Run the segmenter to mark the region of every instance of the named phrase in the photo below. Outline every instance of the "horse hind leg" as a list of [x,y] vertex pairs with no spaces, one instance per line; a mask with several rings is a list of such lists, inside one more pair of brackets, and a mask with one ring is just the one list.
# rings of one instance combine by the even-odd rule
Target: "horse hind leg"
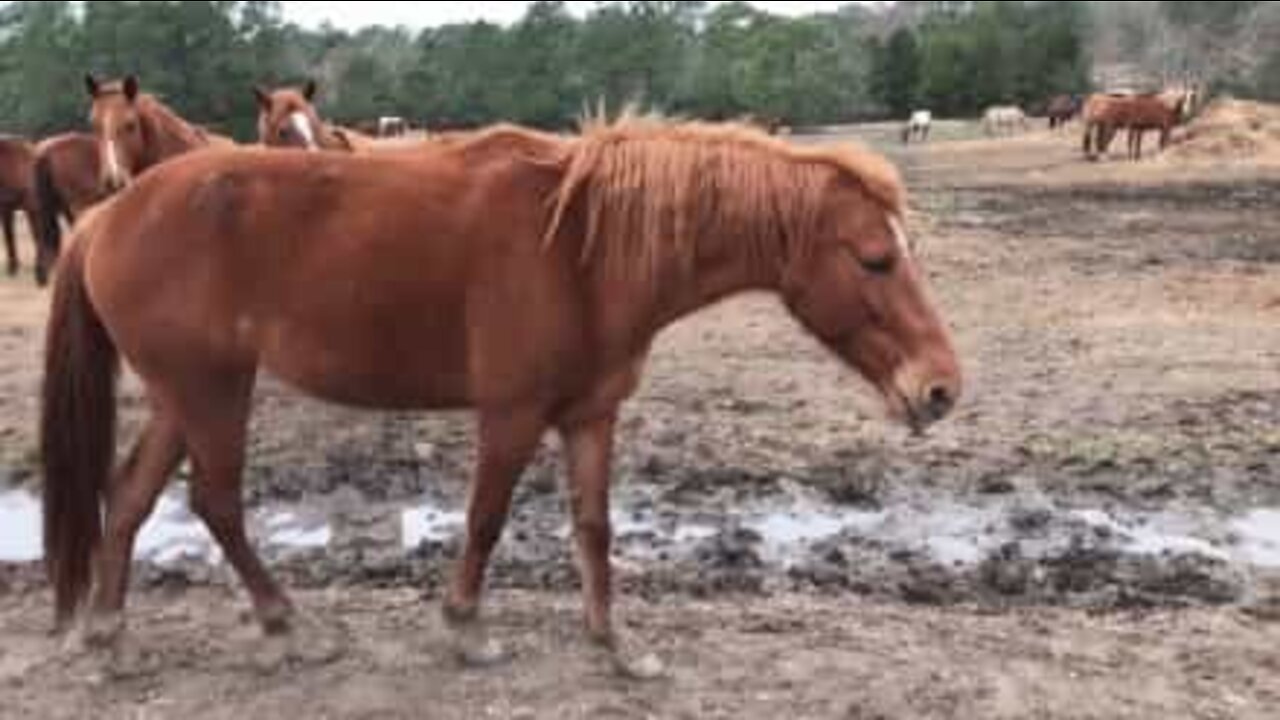
[[0,211],[0,221],[3,225],[8,262],[7,269],[10,276],[16,275],[19,270],[19,264],[14,223],[15,209],[7,207]]
[[541,408],[529,407],[499,411],[482,411],[479,416],[477,465],[470,489],[466,522],[466,537],[462,557],[457,563],[442,611],[446,623],[454,635],[455,651],[464,665],[484,667],[504,661],[508,657],[505,649],[490,639],[479,612],[482,589],[487,565],[506,523],[516,482],[536,451],[547,425],[545,414]]
[[103,539],[95,560],[96,580],[94,595],[86,628],[86,640],[92,645],[109,645],[117,639],[124,625],[123,612],[130,571],[130,563],[137,532],[152,511],[163,488],[183,457],[183,440],[175,419],[158,406],[154,406],[153,413],[126,459],[116,470],[111,479],[107,497]]
[[249,541],[246,531],[242,492],[246,440],[254,373],[237,371],[226,374],[204,385],[199,392],[189,394],[183,408],[183,425],[193,466],[190,494],[192,511],[203,521],[248,592],[257,619],[266,635],[280,634],[289,631],[294,608],[281,588],[268,571]]

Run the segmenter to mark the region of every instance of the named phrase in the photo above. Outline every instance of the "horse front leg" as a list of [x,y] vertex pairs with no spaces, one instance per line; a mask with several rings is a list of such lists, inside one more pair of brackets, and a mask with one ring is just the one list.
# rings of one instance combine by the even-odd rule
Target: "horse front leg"
[[624,676],[636,679],[654,679],[665,673],[663,665],[654,655],[637,655],[617,633],[611,619],[612,592],[610,552],[612,537],[609,507],[610,473],[617,412],[615,408],[590,419],[571,422],[561,427],[567,458],[572,518],[582,580],[586,627],[590,640],[606,651],[615,671]]
[[541,408],[504,408],[496,411],[481,411],[479,419],[477,468],[471,484],[466,519],[466,539],[462,557],[457,564],[442,611],[446,623],[454,634],[455,652],[465,665],[484,667],[504,661],[509,656],[505,648],[490,639],[479,614],[482,587],[488,562],[505,526],[516,482],[535,452],[548,423]]

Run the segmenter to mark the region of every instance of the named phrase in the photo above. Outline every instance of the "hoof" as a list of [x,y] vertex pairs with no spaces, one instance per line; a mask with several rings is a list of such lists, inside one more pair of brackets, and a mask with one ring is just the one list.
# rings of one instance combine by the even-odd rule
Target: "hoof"
[[261,609],[256,612],[257,619],[264,635],[269,636],[280,636],[287,635],[292,631],[294,624],[294,612],[292,607],[288,605],[281,605]]
[[476,669],[488,669],[508,663],[513,656],[509,649],[499,642],[487,637],[475,639],[465,640],[459,639],[455,649],[455,653],[459,663],[465,668]]
[[273,673],[287,667],[319,667],[331,664],[344,658],[352,644],[352,639],[345,626],[326,622],[305,613],[298,615],[291,614],[289,621],[284,623],[283,630],[275,632],[269,631],[263,622],[264,635],[255,641],[255,648],[251,655],[251,664],[258,672]]
[[614,673],[623,679],[644,682],[652,682],[666,679],[668,675],[668,668],[655,654],[647,653],[639,657],[630,657],[620,652],[611,652],[611,660]]
[[605,633],[592,635],[591,643],[605,653],[605,658],[615,675],[623,679],[644,682],[661,680],[668,677],[668,672],[664,663],[653,653],[640,653],[634,650],[632,643],[623,641],[614,633]]
[[485,624],[480,620],[478,610],[474,607],[458,608],[446,602],[442,608],[442,617],[453,637],[453,651],[459,663],[465,668],[478,669],[490,668],[507,663],[512,659],[512,652],[501,643],[489,637]]
[[87,619],[82,634],[82,640],[85,647],[92,649],[112,648],[117,646],[123,634],[125,625],[123,615],[116,613],[107,615],[90,615]]

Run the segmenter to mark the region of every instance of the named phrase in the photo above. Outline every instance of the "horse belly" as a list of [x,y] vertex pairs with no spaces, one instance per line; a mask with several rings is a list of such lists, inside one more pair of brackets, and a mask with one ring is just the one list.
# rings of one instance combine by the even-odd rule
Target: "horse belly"
[[441,332],[441,328],[422,327],[398,333],[381,333],[360,327],[355,333],[331,329],[323,330],[281,324],[266,329],[261,347],[260,364],[266,371],[307,394],[335,403],[373,409],[451,409],[470,405],[470,392],[462,332]]

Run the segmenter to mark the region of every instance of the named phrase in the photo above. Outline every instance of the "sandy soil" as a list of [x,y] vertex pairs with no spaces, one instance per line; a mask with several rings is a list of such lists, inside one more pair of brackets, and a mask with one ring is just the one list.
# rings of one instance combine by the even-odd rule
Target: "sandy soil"
[[[954,419],[920,442],[882,421],[877,402],[765,297],[741,298],[684,322],[662,337],[641,395],[628,408],[619,444],[618,498],[658,524],[702,522],[713,531],[699,542],[671,543],[650,529],[620,541],[624,618],[673,667],[672,680],[647,687],[614,680],[580,643],[573,567],[563,539],[554,445],[550,443],[521,487],[515,520],[496,562],[491,616],[520,653],[516,664],[485,673],[459,671],[444,650],[435,597],[457,542],[433,540],[404,553],[392,527],[400,509],[426,498],[446,508],[461,504],[471,451],[467,417],[371,414],[321,406],[267,381],[258,397],[249,485],[253,505],[291,504],[342,517],[326,550],[272,556],[316,624],[285,646],[261,639],[242,622],[224,570],[185,565],[139,572],[127,657],[116,661],[64,651],[46,637],[48,599],[31,566],[0,569],[0,717],[614,717],[1063,718],[1268,718],[1280,704],[1280,605],[1275,574],[1196,551],[1143,554],[1079,518],[1081,511],[1219,520],[1280,504],[1280,175],[1263,167],[1082,162],[1075,134],[968,140],[954,127],[942,142],[906,149],[884,145],[902,164],[914,197],[913,231],[966,361],[970,393]],[[26,278],[0,281],[0,477],[31,483],[43,298]],[[904,525],[977,517],[958,532],[973,561],[948,563],[896,535],[845,530],[779,560],[747,521],[763,508],[793,508],[801,499],[832,512],[891,512]],[[139,407],[131,393],[123,405],[128,426]],[[1210,551],[1234,542],[1223,527]]]

